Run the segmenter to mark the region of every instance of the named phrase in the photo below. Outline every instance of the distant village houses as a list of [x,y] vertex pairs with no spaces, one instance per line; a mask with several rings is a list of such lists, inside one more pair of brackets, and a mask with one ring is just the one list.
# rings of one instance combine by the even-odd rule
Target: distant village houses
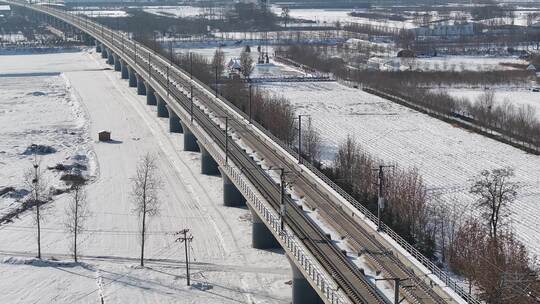
[[475,31],[475,24],[471,22],[465,21],[440,20],[432,22],[425,26],[422,26],[412,29],[415,35],[418,39],[439,38],[456,38],[464,36],[470,36],[474,35]]

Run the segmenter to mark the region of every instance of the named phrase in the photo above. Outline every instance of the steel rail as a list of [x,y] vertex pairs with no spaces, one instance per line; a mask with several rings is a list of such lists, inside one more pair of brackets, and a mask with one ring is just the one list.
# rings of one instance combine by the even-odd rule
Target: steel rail
[[[371,220],[373,220],[373,215],[357,202],[345,193],[338,187],[330,181],[324,176],[321,176],[320,172],[319,172],[306,163],[306,166],[310,169],[320,178],[324,181],[332,188],[337,191],[340,195],[355,206]],[[72,21],[76,25],[78,24],[82,31],[88,31],[88,29],[82,28],[84,25],[84,23],[93,25],[94,31],[96,28],[96,24],[92,21],[87,20],[72,16],[66,13],[61,13],[55,10],[57,15],[60,15],[55,17],[62,19],[65,18]],[[204,99],[211,104],[215,104],[215,100],[208,98],[212,95],[208,93],[207,87],[199,82],[196,82],[200,88],[196,88],[197,95],[201,100]],[[398,241],[398,243],[407,249],[407,251],[414,253],[415,249],[411,250],[410,245],[401,239],[387,227],[383,225],[383,230],[388,234]],[[187,84],[192,80],[185,80],[187,74],[183,73],[173,73],[173,79],[177,84],[181,84],[185,87],[190,85]],[[103,33],[104,30],[108,34],[110,33],[110,43],[114,43],[115,33],[107,29],[103,30],[103,26],[101,26],[102,33],[101,40],[109,40]],[[295,152],[285,145],[284,145],[278,140],[274,141],[293,156],[294,156]],[[440,272],[434,271],[435,274],[448,284],[449,282],[447,275],[445,281],[444,279],[446,274]],[[246,116],[245,114],[240,112],[233,106],[225,100],[220,98],[220,101],[224,102],[233,108],[237,113],[245,118]],[[458,294],[462,295],[469,295],[466,293],[462,293],[460,288],[454,282],[454,286],[450,285]],[[419,260],[425,265],[427,264],[422,258],[426,259],[422,255],[416,254],[412,255],[417,258],[421,257]],[[125,43],[131,45],[132,47],[138,44],[127,39],[123,39]],[[157,57],[159,61],[167,62],[167,60],[158,55],[150,56],[152,58]],[[464,296],[469,302],[474,303],[480,303],[471,297]],[[259,129],[272,139],[275,138],[265,130],[261,128]],[[246,129],[242,123],[236,122],[237,127],[241,127],[244,129]],[[189,99],[184,97],[176,96],[180,100],[184,100],[184,102]],[[162,78],[161,81],[163,81],[163,75],[160,71],[157,75]],[[179,91],[174,93],[182,95],[187,93]],[[20,3],[15,3],[18,5],[28,6],[28,5]],[[92,36],[101,36],[97,32]],[[51,14],[50,9],[47,11],[44,12]],[[144,47],[140,47],[141,51],[145,49]],[[150,65],[150,70],[153,70],[152,65]],[[428,265],[428,269],[429,268],[433,270],[433,268]],[[116,54],[122,56],[121,52]],[[271,150],[275,151],[274,149],[268,149],[270,152]],[[14,1],[5,1],[8,2],[16,2]],[[139,60],[144,61],[144,59],[142,58]],[[256,123],[255,126],[260,127]],[[295,206],[294,202],[291,206]],[[176,67],[174,71],[178,70]],[[239,152],[243,155],[246,154]],[[277,152],[274,152],[277,156]],[[292,204],[289,201],[288,204]],[[291,223],[292,226],[295,223]],[[440,271],[438,268],[435,269]],[[152,64],[157,64],[153,62]],[[381,246],[383,245],[379,244]]]

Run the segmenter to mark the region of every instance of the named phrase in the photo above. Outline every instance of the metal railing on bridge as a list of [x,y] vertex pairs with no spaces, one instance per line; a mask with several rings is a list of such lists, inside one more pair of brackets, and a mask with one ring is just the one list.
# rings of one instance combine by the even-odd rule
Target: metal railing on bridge
[[[225,167],[230,176],[241,191],[253,204],[257,209],[258,213],[266,220],[269,226],[290,251],[310,278],[324,294],[326,299],[332,303],[347,303],[339,293],[332,288],[328,280],[320,269],[308,255],[303,247],[290,232],[280,234],[280,221],[276,213],[267,207],[244,179],[242,174],[236,168],[224,165],[224,158],[212,148],[208,148],[215,160]],[[425,267],[458,295],[469,303],[481,304],[481,302],[462,288],[450,275],[443,271],[384,223],[382,223],[380,229],[385,233]],[[105,41],[112,37],[110,43],[114,43],[114,32],[97,23],[93,22],[89,17],[84,15],[78,16],[72,13],[42,6],[38,6],[11,0],[7,0],[6,2],[31,8],[70,22],[75,26],[86,32],[92,32],[95,37]],[[344,199],[352,205],[373,223],[377,223],[377,217],[364,206],[307,161],[302,163],[319,178]],[[298,158],[298,153],[255,121],[251,121],[253,125],[261,132],[277,144],[294,158]],[[219,95],[219,99],[247,120],[249,118],[247,114],[241,111],[234,105]],[[209,92],[213,90],[197,79],[192,80]],[[111,32],[111,36],[107,37],[104,32]]]

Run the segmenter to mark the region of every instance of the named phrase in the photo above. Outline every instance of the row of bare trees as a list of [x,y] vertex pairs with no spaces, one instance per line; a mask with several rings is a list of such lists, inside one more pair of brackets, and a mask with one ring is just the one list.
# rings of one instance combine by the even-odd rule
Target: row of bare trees
[[471,181],[471,186],[469,191],[476,199],[472,207],[472,213],[463,217],[459,225],[452,230],[453,238],[446,250],[447,262],[452,271],[466,278],[469,283],[469,293],[474,288],[481,298],[488,303],[500,304],[511,303],[537,303],[540,299],[540,274],[535,258],[531,258],[524,244],[516,238],[508,218],[510,214],[510,208],[515,202],[520,186],[513,181],[514,173],[511,168],[501,168],[490,170],[484,170]]
[[532,105],[526,104],[516,104],[507,99],[502,102],[496,100],[495,95],[493,91],[488,91],[478,97],[476,102],[465,102],[464,106],[474,118],[475,120],[488,127],[513,137],[529,143],[540,148],[540,120],[537,119],[536,110]]
[[293,144],[296,139],[296,134],[294,131],[294,119],[296,115],[293,105],[284,97],[272,95],[248,83],[241,79],[231,79],[222,86],[221,94],[238,108],[246,114],[251,115],[252,119],[268,130],[275,136],[288,144]]
[[513,102],[508,99],[502,101],[497,100],[493,91],[487,91],[480,95],[477,99],[472,101],[467,98],[459,98],[451,96],[443,91],[431,91],[427,89],[417,88],[407,86],[407,90],[394,91],[391,86],[383,88],[377,85],[378,88],[390,93],[391,95],[403,98],[412,103],[437,112],[447,116],[455,116],[460,117],[482,127],[495,131],[508,137],[515,141],[526,143],[530,148],[537,149],[540,147],[540,120],[537,119],[536,110],[533,106],[526,104],[520,104],[519,101]]
[[[41,243],[41,235],[43,222],[51,208],[50,202],[52,201],[52,192],[39,158],[35,154],[32,163],[32,167],[27,170],[24,175],[24,184],[30,190],[30,194],[26,199],[24,204],[34,209],[34,222],[36,226],[37,256],[38,260],[42,258]],[[75,261],[78,262],[78,238],[80,234],[84,229],[85,221],[90,214],[87,204],[87,197],[85,187],[86,180],[79,176],[68,180],[69,191],[68,200],[65,210],[64,226],[66,230],[72,237],[70,248]]]
[[[422,178],[416,169],[406,169],[394,164],[384,176],[386,207],[380,219],[429,258],[434,258],[435,252],[435,228],[432,224],[428,202],[427,190]],[[340,144],[333,164],[322,169],[325,174],[374,213],[377,213],[378,183],[378,178],[374,171],[383,162],[363,149],[352,137],[348,137],[345,141]]]
[[329,57],[321,50],[315,47],[294,46],[279,50],[281,55],[325,72],[330,72],[341,78],[360,83],[367,86],[375,88],[391,95],[402,98],[412,103],[448,116],[458,115],[465,116],[478,125],[493,130],[520,142],[524,142],[532,148],[540,148],[540,121],[536,118],[534,106],[526,105],[516,105],[510,101],[498,102],[492,92],[488,92],[479,97],[478,101],[471,101],[464,98],[456,98],[442,91],[435,91],[428,89],[433,86],[449,86],[457,84],[465,84],[475,86],[488,86],[504,84],[520,84],[525,83],[534,77],[534,73],[527,71],[502,71],[480,72],[467,71],[457,72],[420,72],[416,71],[390,72],[355,70],[346,69],[343,63]]
[[[421,176],[416,169],[404,169],[395,165],[387,173],[384,179],[385,207],[382,216],[383,221],[395,231],[427,256],[449,266],[452,271],[462,276],[469,282],[470,292],[474,291],[488,303],[536,303],[540,294],[539,271],[535,259],[531,258],[523,243],[517,239],[508,220],[511,205],[515,202],[520,186],[513,181],[513,169],[507,168],[485,170],[470,180],[471,185],[469,191],[476,199],[470,207],[442,202],[429,195]],[[353,138],[349,138],[340,144],[333,164],[323,169],[324,173],[374,213],[377,209],[377,177],[373,170],[382,162],[365,151]]]
[[[160,202],[158,193],[162,186],[162,182],[158,175],[155,155],[147,153],[141,157],[137,166],[135,175],[132,179],[132,190],[131,195],[134,207],[132,211],[140,217],[140,236],[141,240],[140,265],[144,267],[144,251],[147,232],[147,226],[148,218],[157,215],[159,211]],[[75,178],[71,178],[67,183],[69,192],[65,209],[64,227],[71,238],[70,250],[75,262],[78,262],[80,236],[85,230],[85,222],[92,214],[89,209],[86,187],[87,180],[78,174]],[[52,201],[50,188],[39,161],[35,156],[31,168],[25,174],[25,184],[30,190],[30,194],[24,203],[34,207],[34,218],[37,235],[37,258],[42,259],[41,244],[41,231],[46,212],[52,207],[46,203]]]

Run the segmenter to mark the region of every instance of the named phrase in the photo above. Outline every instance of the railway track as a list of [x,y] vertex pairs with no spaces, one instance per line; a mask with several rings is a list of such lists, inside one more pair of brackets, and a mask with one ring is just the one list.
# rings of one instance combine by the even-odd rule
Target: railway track
[[[373,267],[379,270],[388,278],[400,278],[403,282],[402,286],[407,286],[400,289],[401,293],[414,303],[447,303],[442,298],[391,253],[343,210],[338,202],[333,201],[303,175],[298,173],[299,178],[295,183],[295,187],[301,190],[304,194],[308,204],[325,213],[333,226],[346,233],[346,237],[353,246],[357,253],[361,253],[366,257]],[[242,140],[255,149],[260,155],[264,155],[266,162],[277,168],[283,168],[289,172],[297,172],[297,167],[286,161],[271,147],[265,142],[263,142],[257,137],[252,135],[244,124],[235,119],[228,119],[232,129],[237,130]],[[194,95],[217,116],[228,116],[229,114],[216,104],[207,94],[194,89]],[[170,79],[184,87],[182,94],[191,91],[191,87],[186,80],[176,75],[168,75]],[[299,209],[297,205],[288,198],[287,205],[288,209]],[[246,169],[258,165],[250,164],[242,164]],[[273,193],[279,193],[280,189],[275,188]],[[185,95],[179,99],[189,100]],[[337,255],[344,255],[339,249]],[[240,155],[245,155],[245,151],[240,151]],[[279,210],[279,205],[275,205],[276,210]],[[267,171],[261,173],[267,175]],[[327,239],[324,235],[323,240]]]
[[[174,98],[188,113],[192,113],[194,119],[224,152],[227,132],[215,121],[216,117],[225,116],[229,117],[230,127],[246,144],[260,155],[264,156],[266,162],[296,174],[298,178],[294,185],[294,190],[302,193],[307,204],[321,213],[330,224],[340,232],[342,238],[346,238],[357,252],[363,254],[371,265],[389,278],[401,278],[410,287],[400,289],[401,294],[405,296],[410,303],[447,303],[383,245],[364,227],[343,210],[341,203],[337,197],[333,197],[313,183],[309,178],[302,174],[302,168],[278,152],[274,142],[263,139],[248,127],[246,114],[241,112],[225,100],[220,100],[228,104],[229,109],[219,104],[209,88],[199,82],[194,85],[190,77],[179,69],[171,66],[166,59],[103,27],[97,30],[95,26],[84,30],[120,49],[119,44],[122,41],[122,51],[116,54],[128,57],[144,71],[149,71],[153,79],[169,92]],[[355,303],[391,303],[362,272],[323,232],[287,194],[283,198],[287,208],[286,224],[304,244],[350,299]],[[243,171],[246,176],[272,206],[276,211],[280,210],[281,197],[279,184],[245,152],[243,148],[233,140],[228,140],[229,158],[240,168],[251,168]],[[188,94],[192,89],[197,103],[203,105],[203,110],[199,106],[193,107]],[[235,118],[230,109],[245,120]],[[205,110],[216,116],[212,119]]]
[[[362,252],[367,258],[374,268],[379,269],[387,278],[400,278],[404,283],[400,291],[413,303],[447,303],[382,245],[375,240],[371,235],[348,215],[343,209],[339,208],[339,202],[334,202],[304,176],[300,174],[300,178],[295,184],[295,188],[299,188],[305,194],[310,205],[324,212],[331,220],[332,226],[342,226],[338,229],[347,232],[347,237],[358,253]],[[257,137],[252,135],[243,123],[231,117],[229,121],[232,130],[237,130],[242,140],[260,154],[265,156],[265,161],[275,167],[279,167],[291,172],[296,172],[297,168],[284,160],[277,152]],[[302,224],[299,224],[298,216],[304,217],[306,222],[313,226],[313,222],[304,215],[296,204],[288,196],[286,202],[288,210],[295,210],[292,216],[289,211],[287,221],[289,226],[296,225],[295,232],[304,240],[309,239],[328,243],[328,239],[318,227],[314,227],[318,233],[307,234],[302,229]],[[176,74],[169,74],[169,80],[175,83],[172,94],[179,100],[183,100],[185,109],[190,110],[185,102],[190,100],[186,94],[191,91],[191,86],[187,80]],[[230,114],[215,103],[212,97],[198,89],[194,89],[193,91],[199,102],[204,104],[215,116],[230,116]],[[271,201],[275,209],[279,210],[279,198],[271,196],[281,193],[279,187],[269,176],[267,172],[261,169],[260,174],[270,179],[272,190],[266,190],[265,197]],[[241,163],[243,168],[260,168],[253,159],[246,163],[234,156],[236,164]],[[219,128],[219,134],[213,134],[213,139],[220,143],[221,148],[224,149],[224,130]],[[229,147],[229,155],[248,155],[235,144]],[[153,72],[160,75],[160,81],[165,84],[166,80],[162,73],[158,73],[166,67],[158,62],[153,62],[158,68]],[[344,253],[331,243],[333,254],[347,258]],[[339,283],[350,297],[355,298],[349,291],[346,282]],[[258,182],[259,189],[267,189],[268,185]],[[196,106],[194,116],[198,117],[201,110]],[[325,254],[317,257],[319,261],[326,260]],[[354,272],[360,272],[356,265],[351,265]],[[183,90],[179,91],[176,85],[182,86]],[[257,176],[251,176],[250,180],[256,180]],[[311,249],[310,243],[303,242]],[[143,60],[147,57],[143,55],[139,60]],[[202,113],[203,117],[208,117],[207,113]],[[250,170],[246,170],[248,174],[253,175]],[[329,272],[334,275],[335,269]],[[345,263],[352,264],[348,259]],[[223,134],[223,140],[218,137]],[[364,276],[356,273],[356,276]]]
[[[320,210],[325,210],[334,227],[341,224],[340,230],[346,231],[357,252],[363,252],[372,265],[390,278],[399,278],[405,281],[409,287],[400,290],[412,303],[447,303],[421,280],[362,228],[343,211],[336,202],[331,201],[312,183],[300,174],[301,179],[294,186],[309,194],[306,198],[311,205]],[[383,303],[387,300],[365,277],[357,266],[352,263],[342,251],[329,241],[325,234],[309,219],[292,199],[287,196],[285,202],[288,210],[286,222],[334,278],[348,296],[356,303]],[[170,92],[186,111],[193,111],[194,118],[211,136],[213,140],[219,144],[221,149],[225,150],[225,131],[197,106],[192,108],[188,94],[191,90],[191,85],[184,75],[179,75],[160,59],[155,55],[142,48],[137,49],[137,60],[135,60],[134,46],[129,42],[124,50],[132,60],[143,66],[164,88],[168,88]],[[229,155],[235,163],[243,168],[259,168],[257,176],[251,169],[245,171],[251,181],[256,183],[259,189],[276,210],[280,210],[279,185],[251,158],[231,139],[228,148]],[[244,123],[229,117],[230,129],[237,130],[243,140],[275,167],[283,168],[291,172],[297,172],[295,166],[283,160],[277,152],[259,139],[251,134]],[[217,116],[231,116],[228,112],[216,104],[212,97],[195,86],[193,90],[195,98]],[[339,265],[327,257],[338,256]],[[162,71],[170,70],[167,75]],[[344,274],[343,266],[348,269]],[[366,294],[366,289],[371,291]]]
[[[352,267],[337,249],[313,223],[307,220],[297,206],[291,213],[286,222],[289,226],[315,256],[327,271],[331,274],[347,295],[355,303],[389,303],[387,299],[378,291],[358,269]],[[256,161],[249,157],[240,146],[233,141],[229,141],[228,149],[230,159],[240,167],[258,169],[244,171],[249,178],[257,187],[262,194],[275,209],[279,210],[280,198],[280,191],[279,187],[264,170],[257,165]],[[225,150],[225,132],[205,113],[198,107],[193,107],[193,113],[194,119],[199,125],[203,126],[205,130],[220,147]],[[174,86],[170,89],[170,94],[180,101],[186,111],[190,111],[190,106],[187,102],[188,100],[178,88]],[[157,77],[157,81],[163,85],[166,83],[166,79],[161,75]],[[291,202],[289,197],[287,202],[289,206],[296,206]]]

